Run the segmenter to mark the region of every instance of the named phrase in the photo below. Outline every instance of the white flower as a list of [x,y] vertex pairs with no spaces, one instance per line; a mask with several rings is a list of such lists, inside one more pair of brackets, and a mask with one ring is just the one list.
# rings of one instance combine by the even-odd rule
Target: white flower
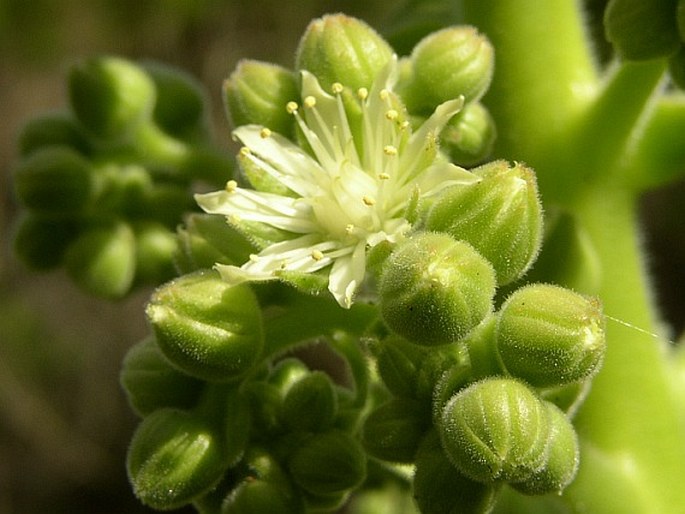
[[474,175],[446,161],[437,151],[437,137],[448,120],[459,111],[463,103],[462,98],[442,103],[415,133],[411,130],[404,107],[392,89],[397,78],[397,59],[393,58],[368,92],[364,87],[343,100],[344,85],[335,83],[330,94],[322,90],[316,78],[306,71],[302,72],[302,106],[290,101],[286,107],[294,117],[309,147],[308,151],[265,127],[250,125],[238,127],[233,134],[244,146],[240,153],[243,165],[265,172],[278,187],[269,192],[238,187],[235,181],[229,181],[225,190],[196,196],[197,202],[206,212],[225,215],[230,223],[259,222],[293,234],[291,238],[268,245],[242,266],[216,265],[223,278],[231,283],[275,279],[284,271],[307,273],[329,268],[328,288],[340,305],[348,309],[365,276],[367,249],[383,241],[396,242],[404,237],[412,226],[406,217],[408,208],[419,198],[430,196],[449,185],[475,181]]

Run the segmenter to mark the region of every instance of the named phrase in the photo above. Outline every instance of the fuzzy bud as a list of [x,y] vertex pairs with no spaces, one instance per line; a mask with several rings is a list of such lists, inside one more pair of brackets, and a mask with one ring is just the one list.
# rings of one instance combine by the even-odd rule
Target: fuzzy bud
[[283,418],[286,425],[292,430],[307,431],[318,431],[329,428],[333,422],[338,408],[337,396],[331,379],[324,373],[320,371],[314,371],[297,380],[288,390],[283,402]]
[[400,244],[386,261],[380,282],[380,308],[385,321],[391,330],[417,344],[436,345],[451,343],[463,338],[491,312],[495,288],[494,272],[489,262],[466,242],[456,241],[447,234],[422,233]]
[[450,120],[440,134],[441,149],[447,153],[451,161],[462,166],[472,166],[484,161],[492,152],[496,136],[495,123],[488,110],[478,101],[464,106],[462,110]]
[[542,284],[532,284],[519,289],[509,297],[500,310],[497,328],[497,350],[503,365],[509,373],[535,386],[554,386],[586,379],[595,373],[601,365],[606,347],[603,316],[599,302],[558,286]]

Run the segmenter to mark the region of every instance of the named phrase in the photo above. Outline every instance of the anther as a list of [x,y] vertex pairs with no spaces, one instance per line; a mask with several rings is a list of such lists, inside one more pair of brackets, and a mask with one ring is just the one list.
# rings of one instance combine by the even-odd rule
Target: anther
[[410,124],[408,120],[404,120],[404,121],[400,123],[400,129],[406,129],[408,128]]
[[350,234],[354,231],[354,227],[355,228],[353,224],[347,224],[345,228],[345,232],[349,235]]
[[320,261],[322,258],[323,260],[324,254],[319,250],[313,250],[311,253],[311,257],[316,261]]
[[237,189],[238,185],[236,181],[234,180],[230,180],[226,183],[225,190],[230,193],[234,192]]
[[305,107],[309,108],[313,108],[316,104],[316,98],[313,96],[307,96],[303,101]]
[[385,113],[385,117],[389,120],[393,121],[397,119],[399,115],[398,111],[394,109],[390,109]]
[[334,82],[331,87],[333,94],[340,94],[343,92],[343,88],[344,89],[342,84],[338,82]]
[[290,114],[294,114],[298,111],[299,107],[297,103],[293,101],[291,101],[286,104],[286,111]]
[[392,145],[388,145],[384,146],[383,151],[386,155],[390,156],[394,156],[397,155],[398,151],[396,147]]
[[261,258],[256,254],[253,253],[249,255],[249,260],[256,263]]
[[390,179],[390,175],[387,173],[383,172],[378,175],[378,178],[382,180],[386,180]]
[[379,92],[379,96],[382,101],[386,101],[389,97],[389,92],[387,89],[383,89]]
[[366,100],[366,99],[368,96],[368,89],[364,87],[358,88],[357,95],[360,100]]
[[365,195],[362,199],[363,203],[368,206],[372,206],[376,203],[374,199],[370,197]]
[[260,132],[260,137],[263,139],[265,139],[271,136],[272,132],[270,129],[265,127],[266,128],[262,128]]
[[248,147],[244,146],[240,148],[239,152],[242,157],[246,157],[250,155],[251,153],[250,149]]

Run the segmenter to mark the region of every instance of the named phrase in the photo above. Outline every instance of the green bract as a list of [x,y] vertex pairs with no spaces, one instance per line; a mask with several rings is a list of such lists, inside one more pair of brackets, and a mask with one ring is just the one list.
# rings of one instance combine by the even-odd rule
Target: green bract
[[497,326],[497,350],[503,365],[508,372],[536,386],[554,386],[584,379],[595,373],[600,367],[605,351],[604,319],[599,302],[595,299],[585,297],[565,288],[543,284],[532,284],[519,289],[508,298],[501,309]]
[[466,242],[456,241],[447,234],[421,233],[400,244],[386,261],[379,285],[380,307],[383,318],[391,330],[415,343],[427,345],[440,345],[460,340],[482,321],[492,309],[492,301],[495,291],[495,278],[491,265]]
[[235,379],[250,370],[260,357],[263,344],[261,313],[254,294],[247,286],[230,286],[213,272],[199,272],[175,280],[158,289],[152,297],[146,311],[160,347],[169,360],[180,369],[192,376],[211,381],[225,381]]
[[437,198],[429,212],[426,222],[426,229],[450,233],[454,238],[467,241],[492,263],[497,275],[497,282],[501,285],[509,283],[521,277],[531,266],[538,254],[542,240],[542,208],[534,172],[529,168],[520,164],[509,165],[506,161],[494,161],[473,171],[481,180],[473,184],[456,185],[446,190]]

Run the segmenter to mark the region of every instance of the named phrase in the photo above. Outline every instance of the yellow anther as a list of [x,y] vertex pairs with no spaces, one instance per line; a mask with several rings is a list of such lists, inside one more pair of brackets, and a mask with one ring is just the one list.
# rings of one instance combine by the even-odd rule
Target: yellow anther
[[366,100],[366,99],[368,96],[368,89],[364,87],[358,88],[357,95],[360,100]]
[[390,94],[388,90],[387,89],[383,89],[379,92],[379,96],[382,101],[386,101],[389,97]]
[[394,156],[397,155],[398,151],[396,147],[392,145],[388,145],[384,146],[383,151],[386,155],[390,156]]
[[260,132],[260,137],[264,139],[265,139],[271,136],[272,132],[270,129],[265,127],[266,128],[262,128]]
[[253,262],[256,262],[261,258],[256,254],[253,253],[249,255],[249,260]]
[[404,129],[408,128],[410,124],[408,120],[404,120],[404,121],[400,123],[400,129]]
[[375,199],[365,195],[362,199],[363,203],[368,206],[372,206],[376,204]]
[[378,175],[378,178],[382,180],[386,180],[390,179],[390,175],[387,173],[383,172]]
[[342,84],[338,82],[334,82],[336,83],[333,83],[331,88],[333,93],[336,94],[340,94],[344,91],[342,90],[344,89]]
[[248,147],[244,146],[240,148],[239,152],[242,157],[246,157],[250,155],[251,153],[250,149]]
[[294,114],[298,111],[299,107],[297,103],[293,101],[291,101],[286,104],[286,111],[290,114]]
[[307,96],[303,101],[305,107],[310,108],[314,107],[316,104],[316,98],[313,96]]
[[316,261],[321,261],[319,260],[323,259],[324,255],[321,251],[317,250],[313,250],[311,253],[311,257]]
[[389,109],[385,114],[385,115],[387,119],[392,121],[396,120],[399,116],[399,114],[397,110],[393,109]]
[[237,189],[238,185],[236,181],[234,180],[230,180],[226,183],[225,190],[230,193],[234,192]]
[[354,231],[354,227],[355,228],[353,224],[347,224],[345,228],[345,232],[349,235],[350,234]]

